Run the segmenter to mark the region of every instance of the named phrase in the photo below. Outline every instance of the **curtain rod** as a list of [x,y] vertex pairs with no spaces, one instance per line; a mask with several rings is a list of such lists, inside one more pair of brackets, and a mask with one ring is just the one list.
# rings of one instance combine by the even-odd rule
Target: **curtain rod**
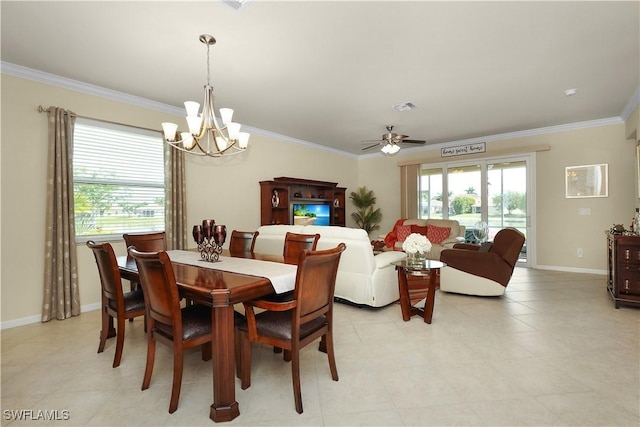
[[[162,133],[162,131],[155,129],[139,126],[127,124],[101,119],[85,116],[77,115],[76,113],[76,117],[91,120],[97,121],[105,123],[118,125],[123,126],[131,127],[143,130],[155,132]],[[39,113],[48,113],[50,109],[49,107],[43,107],[42,105],[38,105],[35,110]]]

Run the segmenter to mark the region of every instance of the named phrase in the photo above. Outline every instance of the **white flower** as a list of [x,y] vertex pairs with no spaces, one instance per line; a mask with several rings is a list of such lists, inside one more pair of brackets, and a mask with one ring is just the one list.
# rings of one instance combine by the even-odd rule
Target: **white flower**
[[412,254],[418,253],[423,254],[430,251],[432,246],[431,242],[424,235],[417,233],[411,233],[405,240],[402,245],[402,249],[407,253]]

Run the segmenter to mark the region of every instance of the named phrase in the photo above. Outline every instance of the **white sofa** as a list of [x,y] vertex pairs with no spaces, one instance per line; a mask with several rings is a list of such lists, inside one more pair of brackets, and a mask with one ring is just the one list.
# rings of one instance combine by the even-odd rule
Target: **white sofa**
[[266,225],[258,228],[259,234],[256,240],[254,252],[282,255],[285,235],[288,232],[304,234],[317,234],[321,235],[316,248],[320,250],[336,247],[340,243],[345,243],[346,249],[342,254],[336,280],[335,297],[355,304],[376,307],[382,307],[399,299],[399,293],[396,269],[389,263],[403,259],[407,256],[403,252],[389,251],[374,255],[372,249],[368,234],[363,230],[336,226]]

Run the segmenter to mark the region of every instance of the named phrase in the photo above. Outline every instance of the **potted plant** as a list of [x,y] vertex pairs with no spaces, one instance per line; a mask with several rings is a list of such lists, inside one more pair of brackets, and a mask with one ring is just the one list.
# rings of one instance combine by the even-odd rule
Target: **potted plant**
[[352,213],[351,217],[359,227],[365,230],[369,234],[373,231],[379,229],[382,218],[381,212],[379,208],[373,208],[376,202],[376,198],[372,190],[367,190],[366,186],[358,188],[358,192],[351,192],[349,197],[358,210]]

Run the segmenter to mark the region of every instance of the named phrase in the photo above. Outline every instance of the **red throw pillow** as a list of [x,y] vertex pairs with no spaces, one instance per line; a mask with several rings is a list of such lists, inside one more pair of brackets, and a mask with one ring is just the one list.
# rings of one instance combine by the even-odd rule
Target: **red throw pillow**
[[441,244],[444,240],[448,238],[450,233],[451,227],[439,227],[431,225],[428,225],[426,235],[429,240],[432,244]]
[[397,241],[402,242],[411,234],[411,226],[409,225],[402,225],[404,226],[399,226],[396,228],[397,240]]
[[415,225],[411,225],[411,233],[417,233],[426,236],[427,234],[427,227],[414,224]]

